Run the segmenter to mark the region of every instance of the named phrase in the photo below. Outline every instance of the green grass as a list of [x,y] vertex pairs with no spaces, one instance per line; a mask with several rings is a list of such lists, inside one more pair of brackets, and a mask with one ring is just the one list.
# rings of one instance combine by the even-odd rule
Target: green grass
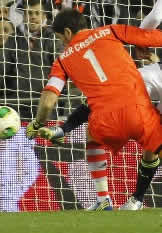
[[101,212],[70,211],[49,212],[23,213],[0,213],[0,233],[162,233],[162,209],[146,209],[141,211],[123,211]]

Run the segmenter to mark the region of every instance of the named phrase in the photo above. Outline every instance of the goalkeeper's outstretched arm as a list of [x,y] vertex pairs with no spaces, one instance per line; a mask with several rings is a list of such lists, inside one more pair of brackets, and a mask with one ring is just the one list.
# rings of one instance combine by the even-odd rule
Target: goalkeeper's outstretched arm
[[36,117],[36,121],[38,122],[45,123],[48,119],[48,118],[52,111],[57,101],[58,97],[54,92],[48,91],[43,91],[41,96],[39,104],[37,113]]
[[48,91],[43,91],[41,96],[40,100],[36,117],[36,119],[29,123],[26,130],[26,134],[29,139],[32,139],[37,136],[39,128],[43,127],[43,126],[48,119],[49,116],[53,109],[55,104],[57,101],[58,97],[54,92]]

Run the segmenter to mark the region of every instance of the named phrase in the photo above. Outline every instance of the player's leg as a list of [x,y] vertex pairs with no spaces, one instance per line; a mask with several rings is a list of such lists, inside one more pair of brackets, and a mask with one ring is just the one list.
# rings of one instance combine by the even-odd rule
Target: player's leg
[[137,182],[136,185],[136,190],[126,203],[119,208],[121,210],[138,210],[143,208],[143,204],[144,196],[155,174],[160,163],[160,160],[158,156],[153,153],[149,151],[145,151],[139,165],[138,172]]
[[84,104],[82,104],[70,114],[65,122],[61,126],[53,127],[46,127],[40,128],[38,134],[42,137],[49,140],[54,144],[64,144],[64,136],[68,133],[70,132],[84,123],[88,121],[88,117],[90,112],[90,110],[85,102]]
[[[109,112],[104,108],[92,113],[91,114],[89,118],[89,123],[88,127],[89,133],[93,138],[93,141],[97,142],[93,149],[93,154],[89,152],[89,143],[87,146],[87,157],[88,163],[91,173],[92,178],[96,183],[96,187],[99,187],[99,189],[96,188],[98,199],[99,201],[103,200],[99,198],[101,198],[106,199],[106,195],[108,195],[108,187],[107,180],[108,178],[106,172],[106,165],[104,168],[104,173],[102,173],[102,177],[101,181],[99,175],[100,174],[100,170],[101,166],[100,165],[96,163],[95,169],[96,169],[95,173],[93,175],[93,170],[90,168],[92,167],[90,163],[91,163],[93,159],[96,159],[96,161],[103,156],[103,165],[104,163],[104,159],[106,162],[106,154],[104,148],[106,147],[102,145],[107,145],[112,152],[112,154],[116,154],[117,151],[125,144],[126,144],[129,138],[126,127],[124,127],[128,125],[126,120],[123,124],[123,119],[125,119],[125,114],[123,109],[118,109],[120,110],[113,112]],[[103,189],[105,192],[105,196],[101,197],[102,191]],[[102,150],[102,151],[101,155],[97,154],[100,150]],[[104,182],[102,184],[101,182],[102,178]],[[94,156],[95,154],[96,153],[96,157]]]
[[146,152],[144,153],[140,163],[137,181],[136,190],[134,194],[125,206],[125,205],[119,209],[124,209],[137,210],[142,208],[144,195],[151,182],[152,179],[160,163],[159,159],[157,155],[158,153],[157,149],[162,143],[162,126],[160,126],[160,119],[159,115],[150,104],[146,107],[139,107],[135,105],[121,109],[117,112],[113,112],[113,117],[108,113],[104,115],[100,113],[99,119],[96,114],[95,114],[90,123],[91,129],[91,133],[97,142],[106,142],[113,151],[117,152],[121,146],[125,144],[129,138],[134,138],[142,145]]
[[88,167],[95,185],[96,191],[97,200],[96,204],[88,208],[87,210],[112,210],[112,202],[108,192],[108,188],[107,171],[106,173],[107,165],[107,161],[106,152],[104,146],[94,142],[94,141],[89,140],[88,144],[87,142],[86,152]]
[[144,196],[144,195],[152,180],[152,179],[154,176],[160,163],[160,160],[158,156],[151,152],[147,151],[145,151],[142,158],[140,163],[139,165],[138,174],[138,178],[136,187],[136,191],[133,195],[136,199],[142,202],[143,202]]
[[144,195],[152,180],[155,174],[160,163],[160,161],[158,155],[161,147],[162,141],[162,127],[160,124],[160,117],[158,113],[150,106],[151,107],[143,108],[145,107],[140,107],[138,115],[141,117],[143,124],[144,128],[143,129],[144,132],[138,141],[141,144],[145,151],[140,162],[138,172],[137,182],[136,186],[136,190],[130,198],[124,205],[119,208],[121,210],[137,210],[142,208],[143,198],[144,200]]
[[[91,137],[87,136],[88,143],[87,144],[87,159],[90,172],[96,188],[97,194],[97,203],[93,206],[88,209],[89,210],[112,210],[112,203],[111,199],[108,194],[108,187],[106,171],[107,163],[106,157],[106,153],[104,147],[99,144],[95,143]],[[88,116],[90,112],[89,108],[85,105],[87,104],[82,104],[70,115],[65,123],[60,127],[56,127],[50,128],[44,127],[40,129],[39,130],[39,135],[44,138],[48,139],[53,143],[58,143],[61,138],[65,136],[64,135],[88,120]]]

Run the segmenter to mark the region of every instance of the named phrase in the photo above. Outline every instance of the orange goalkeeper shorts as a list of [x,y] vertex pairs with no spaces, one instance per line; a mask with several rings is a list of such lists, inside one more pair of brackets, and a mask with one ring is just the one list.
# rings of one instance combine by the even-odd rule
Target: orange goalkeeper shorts
[[137,141],[144,149],[153,152],[158,152],[158,150],[162,144],[162,125],[160,125],[160,115],[154,108],[151,104],[148,106],[134,105],[130,106],[126,106],[118,110],[113,112],[109,112],[106,108],[101,109],[97,111],[91,112],[89,119],[89,133],[92,138],[97,142],[101,144],[105,144],[109,146],[113,153],[116,153],[121,147],[127,143],[129,139],[133,139]]

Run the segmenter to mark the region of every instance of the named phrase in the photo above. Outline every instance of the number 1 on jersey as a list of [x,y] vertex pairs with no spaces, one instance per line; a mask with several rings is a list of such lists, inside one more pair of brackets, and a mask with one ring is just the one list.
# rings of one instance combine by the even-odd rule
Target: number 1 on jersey
[[104,82],[107,81],[107,77],[102,68],[94,53],[91,49],[88,49],[83,56],[84,58],[88,59],[96,73],[100,81],[100,82]]

